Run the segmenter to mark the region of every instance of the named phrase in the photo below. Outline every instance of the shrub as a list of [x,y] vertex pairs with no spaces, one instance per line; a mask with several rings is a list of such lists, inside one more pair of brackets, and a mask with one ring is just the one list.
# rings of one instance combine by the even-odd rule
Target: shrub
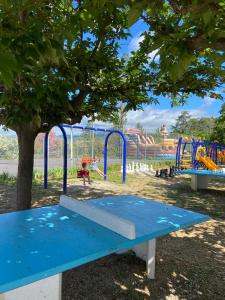
[[15,137],[12,137],[0,136],[0,159],[17,159],[18,157],[18,145],[17,141]]

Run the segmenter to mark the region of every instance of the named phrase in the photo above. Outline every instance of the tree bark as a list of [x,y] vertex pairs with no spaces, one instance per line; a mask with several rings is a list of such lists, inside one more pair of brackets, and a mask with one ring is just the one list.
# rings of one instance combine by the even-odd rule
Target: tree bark
[[34,152],[34,146],[36,134],[34,129],[32,128],[31,124],[24,124],[17,129],[18,144],[19,152],[18,172],[17,177],[17,193],[16,206],[17,210],[22,210],[31,208],[32,192],[32,180],[33,174]]

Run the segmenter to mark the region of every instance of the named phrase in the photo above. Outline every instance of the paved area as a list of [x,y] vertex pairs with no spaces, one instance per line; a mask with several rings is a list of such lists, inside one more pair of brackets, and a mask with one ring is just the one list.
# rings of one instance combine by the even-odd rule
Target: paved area
[[18,163],[17,160],[0,160],[0,174],[4,172],[5,172],[11,175],[16,175],[17,173],[17,167]]
[[[9,174],[10,175],[16,176],[17,175],[18,161],[16,160],[0,160],[0,174],[4,172]],[[56,167],[62,168],[63,164],[63,160],[61,157],[60,159],[50,158],[49,161],[49,168],[58,168]],[[43,171],[44,167],[44,163],[43,159],[35,159],[34,162],[34,170]],[[75,160],[68,159],[68,168],[72,167],[77,165],[77,162],[79,165],[79,161]],[[114,164],[119,163],[119,160],[117,159],[110,159],[108,160],[109,164]],[[101,166],[103,165],[103,161],[101,161],[99,165]]]
[[[16,160],[0,160],[0,174],[4,172],[8,173],[8,174],[16,176],[17,175],[18,161]],[[49,162],[49,167],[62,167],[62,160],[60,159],[50,159]],[[42,159],[36,159],[34,162],[34,170],[43,170],[44,163]],[[68,165],[69,166],[70,166],[71,162],[69,160]]]

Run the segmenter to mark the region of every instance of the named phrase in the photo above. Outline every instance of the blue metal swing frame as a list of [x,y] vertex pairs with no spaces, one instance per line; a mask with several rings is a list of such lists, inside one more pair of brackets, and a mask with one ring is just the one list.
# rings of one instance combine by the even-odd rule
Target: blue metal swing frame
[[[63,192],[66,193],[67,191],[67,160],[68,162],[67,153],[67,135],[65,129],[65,128],[76,129],[96,131],[106,132],[108,133],[106,137],[105,136],[104,151],[104,181],[108,180],[107,179],[108,154],[108,141],[110,136],[115,133],[120,135],[123,141],[123,151],[122,162],[123,166],[122,171],[122,183],[126,184],[126,170],[127,148],[127,143],[126,138],[122,131],[118,130],[110,130],[108,129],[91,127],[75,125],[61,124],[56,126],[61,130],[63,137],[64,142],[63,151]],[[50,131],[46,133],[44,139],[44,188],[47,189],[48,187],[48,162],[49,142],[48,140],[49,134]]]

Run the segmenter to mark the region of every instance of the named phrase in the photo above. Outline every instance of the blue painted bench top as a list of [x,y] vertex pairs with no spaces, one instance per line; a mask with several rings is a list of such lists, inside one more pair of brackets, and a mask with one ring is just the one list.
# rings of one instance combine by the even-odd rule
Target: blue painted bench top
[[134,240],[130,240],[69,210],[57,205],[16,212],[8,213],[0,215],[0,293],[5,292],[30,283],[62,272],[113,253],[117,251],[129,248],[141,242],[158,237],[183,228],[208,220],[207,216],[187,210],[145,199],[132,196],[113,196],[89,201],[93,204],[133,222],[136,224],[137,232],[137,238]]
[[225,179],[225,173],[207,170],[201,170],[189,169],[187,170],[181,170],[176,172],[179,174],[183,174],[198,175],[209,176],[220,177],[224,177]]

